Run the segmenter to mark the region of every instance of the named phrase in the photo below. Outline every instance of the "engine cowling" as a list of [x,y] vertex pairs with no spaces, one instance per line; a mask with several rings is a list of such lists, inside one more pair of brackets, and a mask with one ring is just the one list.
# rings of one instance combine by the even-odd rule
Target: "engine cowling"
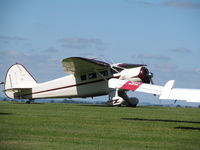
[[140,72],[138,76],[142,81],[144,83],[151,83],[151,81],[153,77],[153,73],[149,72],[149,70],[145,67],[141,67]]

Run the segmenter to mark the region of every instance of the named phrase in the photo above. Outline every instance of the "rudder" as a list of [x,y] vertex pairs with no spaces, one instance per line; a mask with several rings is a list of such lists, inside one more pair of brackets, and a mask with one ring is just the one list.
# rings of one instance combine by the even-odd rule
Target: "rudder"
[[[15,93],[23,92],[23,90],[25,90],[30,89],[36,85],[37,85],[37,83],[35,79],[33,77],[22,64],[13,64],[8,70],[6,75],[5,84],[5,93],[7,97],[12,98],[16,98]],[[18,96],[17,98],[19,98]]]

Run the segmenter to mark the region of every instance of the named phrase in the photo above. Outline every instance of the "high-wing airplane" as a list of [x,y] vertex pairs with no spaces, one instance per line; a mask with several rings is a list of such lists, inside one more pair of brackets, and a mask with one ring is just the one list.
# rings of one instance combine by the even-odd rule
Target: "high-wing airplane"
[[136,106],[139,101],[136,97],[128,97],[127,92],[129,90],[147,93],[151,94],[158,95],[160,99],[177,100],[185,100],[191,102],[200,102],[200,89],[186,89],[174,88],[174,80],[170,80],[163,86],[154,85],[152,79],[154,74],[149,71],[144,64],[125,64],[127,63],[110,64],[96,59],[92,59],[80,57],[70,57],[62,60],[62,64],[64,68],[65,72],[69,74],[67,76],[46,82],[42,83],[38,83],[34,78],[27,70],[24,66],[18,63],[11,66],[8,70],[6,75],[4,91],[8,98],[23,99],[28,99],[28,103],[35,99],[58,98],[82,98],[99,96],[104,95],[108,95],[108,103],[111,105],[117,105]]

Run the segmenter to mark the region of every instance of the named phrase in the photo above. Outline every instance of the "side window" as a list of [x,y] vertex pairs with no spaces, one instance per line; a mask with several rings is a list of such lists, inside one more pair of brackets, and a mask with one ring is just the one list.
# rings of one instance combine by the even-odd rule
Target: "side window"
[[106,70],[102,71],[99,72],[99,73],[104,76],[108,76],[108,71]]
[[124,69],[117,67],[112,67],[111,72],[113,74],[121,72],[123,69],[124,71]]
[[87,76],[85,75],[81,75],[80,77],[82,81],[83,81],[87,80]]
[[96,73],[89,73],[88,76],[89,79],[93,79],[97,77]]

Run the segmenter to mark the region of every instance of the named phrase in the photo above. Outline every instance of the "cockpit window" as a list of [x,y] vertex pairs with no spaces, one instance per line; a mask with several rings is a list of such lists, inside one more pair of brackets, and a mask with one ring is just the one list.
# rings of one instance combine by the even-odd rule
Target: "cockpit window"
[[108,76],[108,71],[106,70],[98,72],[103,76]]
[[123,70],[125,69],[113,66],[112,69],[112,73],[118,73],[122,71]]
[[96,73],[89,73],[88,76],[89,79],[93,79],[97,77]]
[[87,76],[85,75],[81,75],[80,77],[82,81],[83,81],[87,80]]

